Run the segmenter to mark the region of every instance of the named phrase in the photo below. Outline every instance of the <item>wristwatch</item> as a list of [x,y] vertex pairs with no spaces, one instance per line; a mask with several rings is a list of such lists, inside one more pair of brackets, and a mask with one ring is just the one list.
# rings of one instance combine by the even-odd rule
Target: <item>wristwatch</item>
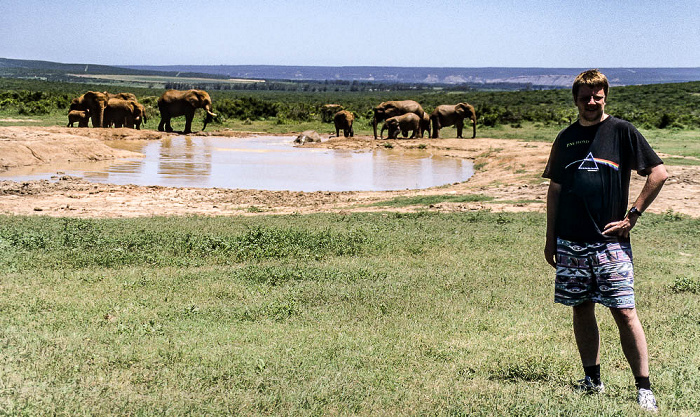
[[627,214],[627,216],[632,215],[630,214],[635,214],[638,216],[642,216],[642,212],[639,210],[634,206],[630,208]]

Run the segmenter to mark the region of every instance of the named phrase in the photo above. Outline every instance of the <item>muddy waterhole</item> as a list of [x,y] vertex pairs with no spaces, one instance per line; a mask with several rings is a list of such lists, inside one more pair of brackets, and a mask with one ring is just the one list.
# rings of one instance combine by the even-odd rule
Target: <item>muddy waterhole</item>
[[10,170],[1,174],[0,179],[23,181],[52,178],[58,175],[68,175],[81,177],[92,182],[152,186],[255,189],[262,190],[321,191],[377,191],[425,188],[464,181],[474,174],[471,160],[435,156],[422,149],[408,150],[402,149],[346,150],[294,147],[292,136],[258,136],[243,138],[176,136],[160,140],[107,141],[108,146],[140,153],[143,157],[124,160],[37,166]]

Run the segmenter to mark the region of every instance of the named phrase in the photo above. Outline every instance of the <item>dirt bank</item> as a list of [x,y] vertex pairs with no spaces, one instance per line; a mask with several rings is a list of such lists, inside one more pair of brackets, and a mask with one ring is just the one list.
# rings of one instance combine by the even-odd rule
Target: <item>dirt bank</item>
[[[85,217],[127,217],[165,215],[240,215],[371,211],[388,209],[367,206],[372,203],[400,196],[459,194],[477,194],[495,197],[494,201],[471,203],[438,203],[426,209],[444,212],[479,210],[504,211],[544,211],[547,182],[540,177],[548,156],[550,143],[482,138],[474,139],[430,139],[375,141],[368,137],[359,136],[351,139],[333,138],[309,146],[337,149],[369,149],[382,146],[389,142],[396,148],[421,148],[435,155],[472,159],[476,168],[476,174],[466,182],[422,190],[407,190],[387,192],[303,192],[218,189],[96,184],[82,179],[58,175],[51,181],[32,181],[26,182],[0,181],[0,213],[7,214]],[[51,127],[0,127],[0,170],[42,164],[56,165],[62,162],[94,161],[133,157],[132,153],[111,148],[104,144],[103,140],[136,139],[156,140],[165,137],[167,133],[126,129],[90,129]],[[670,210],[696,217],[700,216],[700,166],[667,166],[671,177],[649,211],[658,213]],[[643,178],[633,174],[632,195],[636,196],[643,184]],[[250,133],[222,131],[205,133],[218,136],[243,137]],[[402,211],[425,210],[425,206],[394,209]]]

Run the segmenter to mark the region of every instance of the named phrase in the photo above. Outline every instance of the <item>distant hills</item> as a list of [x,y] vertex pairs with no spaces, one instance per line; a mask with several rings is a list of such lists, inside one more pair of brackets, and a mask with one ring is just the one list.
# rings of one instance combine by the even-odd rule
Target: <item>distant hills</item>
[[[472,68],[406,67],[344,67],[298,66],[249,65],[183,66],[127,66],[126,68],[141,70],[193,72],[210,74],[236,78],[313,81],[338,80],[391,83],[448,84],[513,84],[546,87],[570,87],[576,75],[587,68],[506,68],[502,67]],[[628,85],[700,81],[700,67],[695,68],[601,68],[613,85]]]
[[21,60],[4,58],[0,58],[0,76],[20,76],[46,78],[54,76],[69,74],[98,75],[125,75],[182,76],[217,79],[228,78],[224,76],[204,73],[193,73],[179,74],[183,71],[164,71],[152,69],[146,69],[142,70],[133,68],[92,64],[59,63],[55,62],[34,60]]
[[[473,68],[344,66],[340,67],[316,66],[238,65],[220,65],[216,66],[198,65],[147,66],[141,65],[111,66],[88,64],[70,64],[42,61],[0,58],[0,76],[8,77],[53,79],[64,81],[78,81],[76,76],[95,75],[147,75],[173,77],[195,77],[216,80],[228,79],[281,80],[323,82],[346,82],[414,84],[429,85],[468,85],[472,87],[507,86],[511,88],[568,88],[577,74],[584,68],[513,68],[507,67]],[[700,81],[700,67],[690,68],[601,68],[614,86]]]

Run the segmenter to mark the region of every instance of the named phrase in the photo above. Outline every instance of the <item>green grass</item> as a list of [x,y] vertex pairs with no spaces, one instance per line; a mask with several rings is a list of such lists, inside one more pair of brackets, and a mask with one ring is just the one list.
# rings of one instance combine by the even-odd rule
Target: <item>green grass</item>
[[700,134],[699,130],[668,129],[663,130],[659,129],[651,129],[647,130],[643,129],[641,131],[655,150],[672,155],[688,156],[700,158]]
[[696,166],[700,165],[700,159],[695,159],[675,157],[663,157],[664,164],[668,165],[685,166]]
[[515,127],[507,125],[501,125],[494,127],[477,127],[477,138],[520,139],[518,140],[536,141],[553,142],[559,132],[569,124],[558,124],[544,125],[540,123],[522,123],[519,127]]
[[67,111],[54,111],[49,114],[39,115],[19,115],[15,112],[5,110],[0,108],[0,127],[13,126],[66,126],[68,122]]
[[445,202],[468,202],[489,201],[493,199],[492,197],[481,195],[429,195],[425,196],[403,197],[397,197],[387,201],[382,201],[371,204],[370,206],[377,207],[392,207],[423,206],[428,206],[434,204]]
[[[211,218],[189,217],[94,220],[0,216],[0,414],[21,415],[438,415],[637,415],[631,378],[611,316],[600,311],[603,369],[607,392],[599,396],[578,396],[570,386],[581,374],[568,308],[552,304],[553,272],[542,257],[544,214],[460,213],[456,214],[412,213]],[[647,214],[635,227],[634,238],[639,312],[649,340],[653,383],[664,415],[694,415],[700,407],[698,310],[700,222],[671,212],[661,215]]]
[[495,200],[491,201],[492,203],[501,204],[526,204],[535,203],[544,204],[545,202],[544,200],[530,199],[522,199],[520,200]]

